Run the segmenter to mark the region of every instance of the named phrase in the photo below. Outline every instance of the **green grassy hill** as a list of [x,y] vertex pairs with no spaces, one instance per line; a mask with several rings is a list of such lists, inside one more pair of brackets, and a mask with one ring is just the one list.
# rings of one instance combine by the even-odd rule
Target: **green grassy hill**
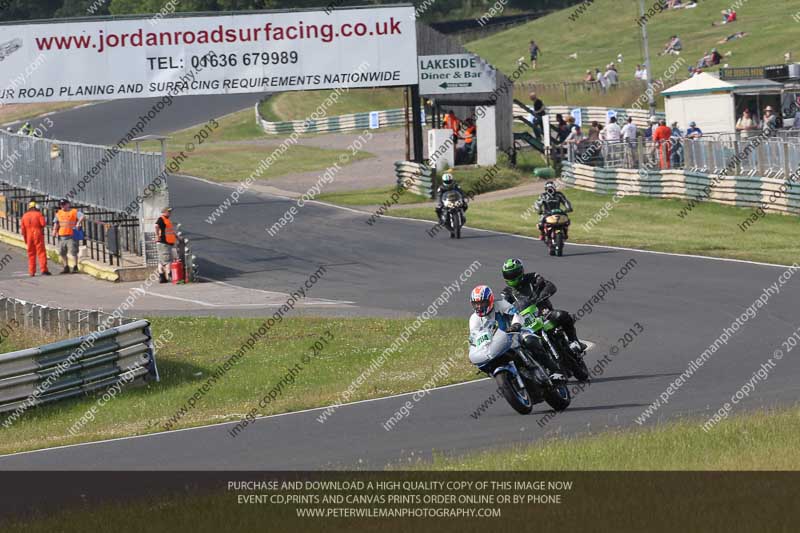
[[[569,18],[577,8],[569,8],[523,25],[467,44],[468,48],[481,56],[506,73],[515,71],[518,57],[528,58],[528,42],[535,38],[542,51],[537,69],[526,72],[521,79],[543,83],[581,80],[587,68],[602,68],[622,53],[624,61],[620,69],[621,80],[632,80],[636,64],[643,62],[641,47],[641,32],[636,20],[639,16],[639,0],[597,0],[574,21]],[[686,67],[695,64],[705,51],[715,47],[724,55],[731,50],[732,55],[722,59],[732,66],[756,66],[783,62],[784,53],[791,51],[794,59],[800,61],[800,24],[791,17],[800,11],[800,3],[796,0],[741,0],[742,6],[737,9],[738,21],[727,25],[712,27],[711,23],[721,21],[720,11],[732,5],[732,0],[700,0],[696,8],[671,10],[656,14],[649,20],[648,29],[654,78],[660,76],[677,58],[657,55],[672,34],[678,34],[683,42],[684,50],[681,55],[687,62],[679,76],[685,77]],[[749,36],[724,44],[717,44],[718,40],[738,31],[748,32]],[[646,0],[646,9],[654,4],[656,0]],[[567,57],[578,52],[577,60]]]

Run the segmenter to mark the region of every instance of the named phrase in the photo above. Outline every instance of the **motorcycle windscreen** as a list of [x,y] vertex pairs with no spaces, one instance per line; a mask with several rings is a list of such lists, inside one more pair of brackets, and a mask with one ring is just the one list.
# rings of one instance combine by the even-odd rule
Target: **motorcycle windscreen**
[[508,351],[512,346],[512,337],[499,328],[493,334],[488,330],[481,331],[476,337],[475,345],[470,348],[469,356],[470,362],[478,366],[485,364],[493,359],[502,355]]

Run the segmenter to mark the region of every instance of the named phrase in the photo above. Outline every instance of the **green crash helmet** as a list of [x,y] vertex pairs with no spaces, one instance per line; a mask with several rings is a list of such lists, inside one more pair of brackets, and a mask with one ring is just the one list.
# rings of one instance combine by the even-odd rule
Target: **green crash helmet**
[[502,275],[507,285],[511,287],[515,287],[519,285],[525,273],[523,264],[522,264],[521,260],[515,258],[511,258],[506,260],[502,268]]

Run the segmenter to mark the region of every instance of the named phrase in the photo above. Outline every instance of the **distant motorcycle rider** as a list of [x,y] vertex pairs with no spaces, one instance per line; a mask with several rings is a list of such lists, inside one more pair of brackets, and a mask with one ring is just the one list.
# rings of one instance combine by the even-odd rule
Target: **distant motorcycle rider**
[[478,285],[473,290],[470,298],[474,313],[470,316],[469,325],[469,341],[472,346],[478,333],[483,330],[492,322],[496,328],[509,333],[521,333],[520,340],[522,345],[532,357],[549,371],[551,379],[563,381],[564,377],[560,372],[558,365],[549,357],[540,339],[528,330],[523,329],[524,320],[513,305],[507,299],[501,299],[496,302],[491,288],[485,285]]
[[[546,219],[553,211],[560,210],[562,205],[564,206],[563,212],[568,213],[573,211],[572,205],[564,194],[556,189],[556,185],[552,180],[545,183],[545,191],[540,196],[535,205],[536,210],[541,216],[538,224],[538,228],[540,232],[539,240],[544,240],[545,236],[544,231],[544,223]],[[565,237],[567,237],[568,225],[565,228]]]
[[[570,342],[570,347],[576,354],[581,355],[588,347],[578,339],[574,318],[566,311],[554,309],[549,299],[557,290],[554,284],[535,272],[525,273],[523,264],[520,259],[512,258],[505,261],[502,268],[502,274],[507,286],[502,293],[504,299],[513,305],[519,300],[538,301],[539,311],[555,324],[563,329]],[[541,299],[544,294],[548,298]]]
[[[468,209],[466,194],[455,181],[451,172],[445,172],[442,176],[442,183],[438,188],[436,193],[437,203],[436,208],[435,208],[439,222],[443,225],[446,223],[443,220],[443,208],[444,196],[451,191],[456,191],[461,195],[462,199],[464,212]],[[464,216],[464,222],[466,222],[466,216]]]

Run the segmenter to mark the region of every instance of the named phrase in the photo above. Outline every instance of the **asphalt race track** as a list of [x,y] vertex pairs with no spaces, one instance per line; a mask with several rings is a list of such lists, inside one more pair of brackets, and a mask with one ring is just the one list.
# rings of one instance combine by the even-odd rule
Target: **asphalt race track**
[[[273,469],[380,468],[429,458],[434,453],[457,453],[499,445],[530,442],[549,435],[594,432],[610,427],[636,426],[634,419],[772,284],[787,270],[783,267],[568,244],[563,258],[549,258],[541,243],[525,238],[467,229],[461,241],[451,240],[443,233],[434,239],[425,234],[431,223],[385,218],[369,227],[367,214],[310,202],[293,221],[272,238],[265,232],[294,203],[290,200],[249,193],[212,225],[204,220],[228,195],[231,189],[178,176],[169,184],[177,218],[194,241],[202,275],[242,286],[277,291],[291,291],[322,264],[328,269],[309,296],[351,301],[371,314],[413,316],[423,311],[475,260],[481,265],[439,314],[464,317],[465,337],[469,290],[480,282],[500,288],[499,266],[506,257],[517,256],[557,284],[556,306],[575,312],[628,263],[628,272],[578,324],[579,334],[597,345],[586,355],[590,364],[611,351],[615,354],[601,376],[574,398],[571,408],[544,424],[541,404],[530,416],[519,416],[501,399],[477,420],[470,415],[497,389],[492,381],[486,380],[435,390],[415,404],[410,415],[388,432],[381,425],[412,396],[381,399],[340,407],[324,424],[317,421],[322,409],[263,418],[234,438],[228,434],[234,423],[0,457],[0,469]],[[680,389],[662,406],[648,423],[688,415],[706,417],[724,405],[797,328],[800,276],[798,271]],[[800,393],[800,361],[789,353],[735,410],[794,403]],[[624,348],[619,339],[638,322],[645,330]],[[274,384],[264,383],[264,393]]]

